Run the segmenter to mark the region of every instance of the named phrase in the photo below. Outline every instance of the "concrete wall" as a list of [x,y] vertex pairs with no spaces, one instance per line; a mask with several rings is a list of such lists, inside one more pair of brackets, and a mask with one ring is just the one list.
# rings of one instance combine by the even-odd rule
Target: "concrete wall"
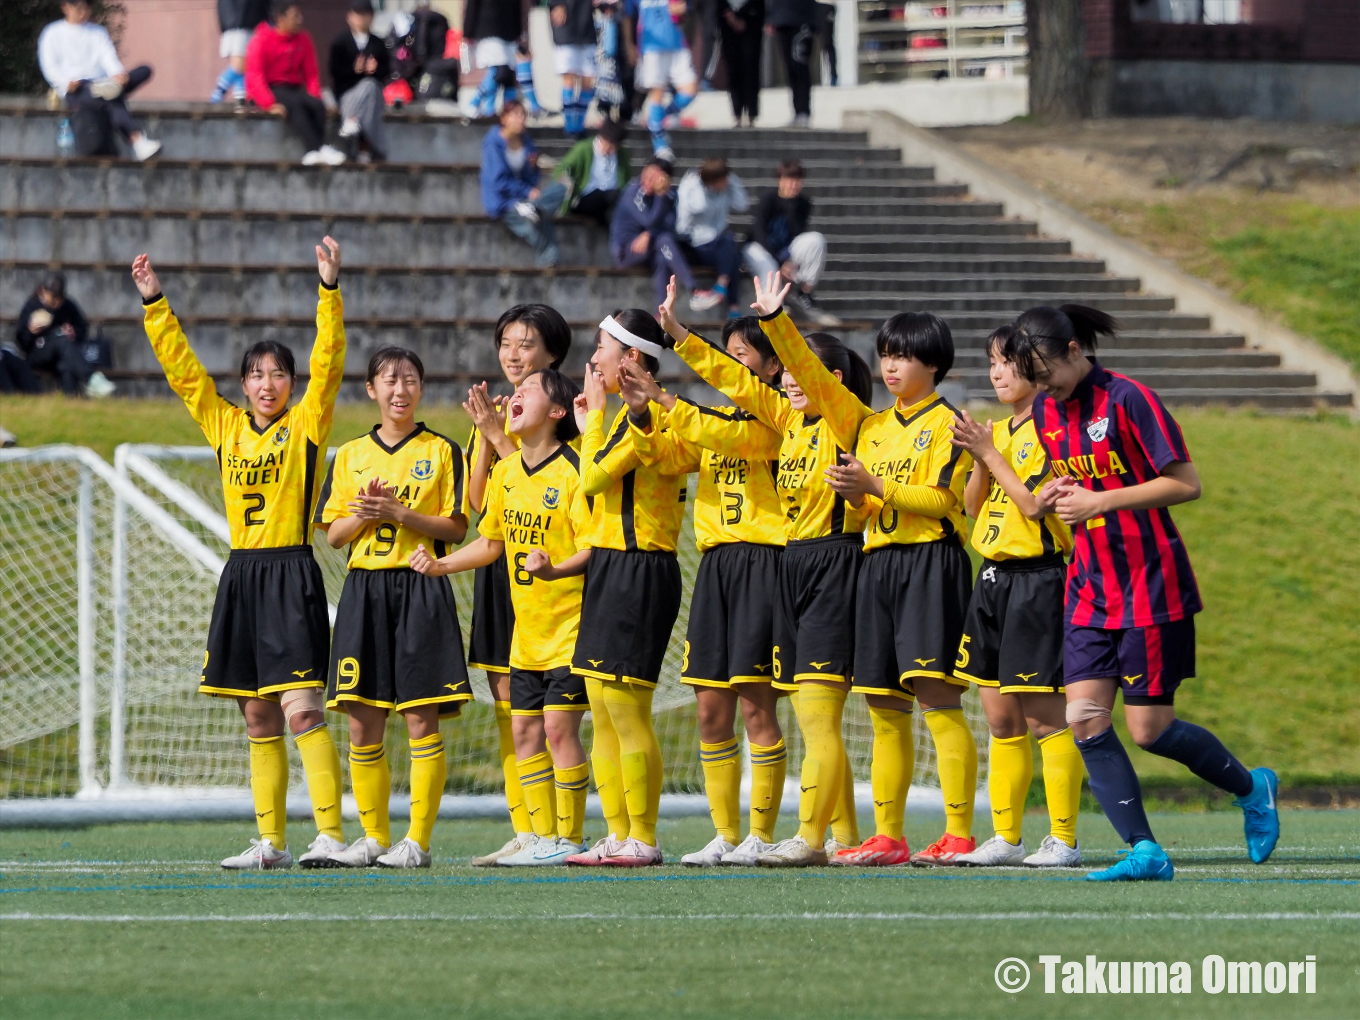
[[1093,68],[1093,103],[1096,116],[1145,116],[1182,115],[1221,118],[1249,117],[1268,120],[1360,124],[1360,65],[1339,63],[1285,63],[1242,61],[1137,60],[1097,62]]
[[125,0],[124,7],[126,13],[119,54],[127,67],[149,64],[155,70],[152,80],[136,94],[136,99],[204,101],[210,95],[218,74],[226,62],[218,57],[219,31],[215,0]]

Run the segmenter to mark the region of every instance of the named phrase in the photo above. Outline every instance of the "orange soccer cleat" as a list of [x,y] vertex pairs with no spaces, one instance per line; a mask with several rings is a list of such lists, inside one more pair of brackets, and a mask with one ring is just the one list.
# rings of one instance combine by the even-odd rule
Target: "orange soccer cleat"
[[947,833],[924,850],[912,855],[910,862],[915,866],[955,866],[956,858],[961,855],[973,852],[976,848],[976,839],[960,837]]
[[875,835],[858,847],[850,847],[839,850],[829,863],[834,865],[847,866],[883,867],[905,865],[911,860],[911,852],[905,839],[895,839],[886,835]]

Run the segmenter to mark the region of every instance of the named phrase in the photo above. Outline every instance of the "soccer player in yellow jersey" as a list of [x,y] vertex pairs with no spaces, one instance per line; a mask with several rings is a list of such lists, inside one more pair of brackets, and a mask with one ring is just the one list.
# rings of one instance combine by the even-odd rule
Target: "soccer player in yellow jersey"
[[551,368],[529,374],[508,402],[508,427],[521,443],[518,451],[498,463],[491,476],[479,540],[457,552],[435,560],[421,548],[412,557],[412,567],[425,574],[442,575],[506,560],[516,618],[509,658],[511,706],[519,778],[534,834],[522,849],[498,858],[499,866],[539,866],[563,864],[566,858],[585,849],[582,835],[588,776],[586,757],[579,735],[580,721],[588,706],[584,679],[570,667],[581,614],[583,577],[591,552],[587,542],[592,521],[581,487],[579,459],[568,444],[577,431],[573,405],[578,391],[568,378]]
[[645,866],[663,863],[655,835],[662,784],[661,754],[652,723],[651,702],[681,599],[681,575],[675,551],[686,502],[684,467],[664,461],[644,465],[635,448],[625,406],[606,432],[604,416],[607,392],[619,393],[620,363],[632,359],[654,374],[665,337],[655,319],[640,308],[617,311],[602,321],[577,411],[585,416],[581,453],[583,492],[593,499],[591,553],[573,669],[586,678],[594,727],[592,761],[608,833],[588,852],[570,856],[566,863],[581,865]]
[[[758,856],[772,848],[782,794],[787,754],[775,710],[780,691],[771,686],[774,608],[779,562],[785,541],[785,514],[773,477],[782,437],[749,413],[733,407],[711,408],[666,393],[633,361],[620,364],[620,389],[629,410],[633,444],[643,465],[682,460],[685,471],[698,471],[694,526],[701,557],[691,602],[681,681],[694,689],[697,703],[701,762],[716,835],[704,848],[683,856],[680,863],[693,866],[754,865]],[[722,330],[727,352],[768,383],[783,370],[754,317],[729,319]],[[739,701],[751,749],[750,833],[743,841],[740,836],[741,751],[733,728]],[[664,431],[653,421],[664,416]]]
[[325,866],[330,853],[345,849],[340,814],[341,774],[337,749],[325,722],[322,694],[328,666],[329,624],[324,583],[310,546],[312,513],[320,486],[322,462],[330,434],[334,404],[343,376],[345,345],[343,306],[337,282],[341,261],[340,245],[328,236],[316,250],[321,281],[317,311],[317,337],[311,355],[309,384],[299,403],[289,408],[296,382],[293,353],[278,342],[261,341],[248,348],[241,363],[242,390],[250,409],[240,409],[219,395],[213,381],[190,348],[146,254],[136,258],[131,272],[144,304],[145,329],[172,389],[180,396],[216,454],[221,471],[232,550],[219,582],[199,688],[200,693],[236,699],[245,720],[250,746],[251,782],[260,836],[245,853],[222,860],[225,869],[289,868],[293,861],[285,840],[288,763],[283,737],[285,726],[294,736],[304,767],[319,834],[298,863],[305,867]]
[[[374,352],[367,369],[367,392],[378,405],[382,423],[338,450],[325,481],[314,521],[334,548],[348,547],[348,572],[337,611],[327,691],[327,707],[349,714],[351,783],[364,833],[347,848],[329,856],[332,867],[429,867],[429,842],[447,776],[439,722],[440,710],[456,712],[471,696],[453,590],[447,581],[414,573],[407,563],[418,542],[431,539],[438,554],[463,540],[469,523],[462,512],[464,464],[459,446],[415,420],[423,389],[424,366],[415,352],[389,345]],[[411,811],[409,832],[393,846],[389,824],[390,773],[383,746],[387,717],[394,709],[406,718],[411,754]]]
[[[673,285],[658,313],[678,355],[705,380],[782,437],[775,482],[786,521],[787,545],[780,564],[772,657],[773,685],[796,693],[794,703],[805,746],[801,785],[799,833],[759,856],[758,863],[768,866],[809,866],[825,864],[829,855],[859,843],[854,811],[853,782],[842,734],[842,712],[854,666],[853,626],[856,580],[860,566],[864,517],[829,486],[823,474],[841,451],[852,448],[859,417],[843,420],[820,416],[785,365],[782,391],[774,389],[745,366],[682,326],[673,315]],[[830,334],[814,333],[807,338],[829,377],[857,407],[870,399],[872,382],[867,365]],[[833,841],[822,842],[828,824],[832,826]],[[799,337],[785,315],[786,328]]]
[[[1039,389],[1021,375],[1002,353],[1013,330],[1008,324],[988,337],[989,375],[999,401],[1011,405],[1011,417],[980,425],[963,409],[952,424],[954,444],[971,452],[975,466],[964,493],[967,511],[975,520],[971,544],[984,559],[968,608],[953,673],[978,685],[991,733],[988,784],[995,835],[953,863],[968,866],[1074,867],[1082,863],[1075,830],[1084,766],[1067,721],[1062,652],[1067,557],[1073,548],[1071,529],[1035,495],[1053,475],[1047,455],[1037,436],[1031,411]],[[1028,735],[1034,734],[1041,751],[1051,830],[1036,853],[1027,856],[1021,833],[1022,816],[1034,765]]]
[[[962,542],[968,532],[961,497],[971,458],[949,442],[954,410],[934,390],[953,364],[953,340],[947,325],[929,313],[899,313],[881,327],[876,342],[882,380],[895,398],[894,406],[876,414],[848,397],[790,326],[773,278],[757,288],[757,306],[777,352],[819,412],[842,422],[845,430],[858,418],[857,435],[847,453],[825,471],[830,485],[852,506],[868,515],[864,562],[856,592],[854,690],[865,694],[875,734],[871,780],[875,805],[876,835],[861,846],[838,852],[835,863],[874,866],[946,862],[952,854],[975,849],[971,828],[977,752],[960,707],[961,682],[952,676],[952,665],[971,586],[971,567]],[[919,700],[935,742],[946,811],[946,836],[913,857],[903,836],[902,821],[914,764],[910,709]]]
[[[474,603],[469,650],[469,666],[485,671],[494,703],[506,797],[514,833],[503,846],[489,854],[472,858],[473,867],[494,866],[501,857],[524,849],[534,834],[518,778],[510,702],[509,656],[515,619],[506,564],[494,563],[476,570],[474,577]],[[571,347],[571,329],[558,311],[542,304],[518,304],[501,314],[492,338],[502,372],[509,383],[517,388],[531,373],[546,368],[559,368]],[[507,431],[503,400],[489,396],[485,382],[472,388],[464,406],[475,424],[467,441],[467,481],[463,511],[470,519],[484,512],[486,488],[495,465],[513,454],[518,448],[517,436]]]

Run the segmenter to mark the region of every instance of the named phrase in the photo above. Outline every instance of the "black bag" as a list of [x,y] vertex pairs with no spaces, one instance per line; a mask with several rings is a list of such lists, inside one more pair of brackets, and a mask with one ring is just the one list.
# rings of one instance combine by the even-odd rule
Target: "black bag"
[[80,355],[91,371],[102,371],[113,367],[111,342],[104,334],[101,327],[93,336],[88,338],[80,348]]
[[80,156],[113,156],[118,154],[112,123],[103,103],[96,102],[81,104],[74,112],[71,118],[74,137],[74,152]]

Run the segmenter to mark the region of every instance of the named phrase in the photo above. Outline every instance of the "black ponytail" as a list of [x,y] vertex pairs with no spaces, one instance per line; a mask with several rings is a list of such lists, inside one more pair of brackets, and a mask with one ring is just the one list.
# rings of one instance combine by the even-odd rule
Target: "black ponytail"
[[840,371],[842,375],[842,384],[863,404],[867,406],[871,403],[873,391],[873,376],[869,367],[862,357],[848,348],[836,336],[823,332],[814,332],[806,335],[805,339],[809,347],[829,371]]
[[1025,311],[1015,320],[1013,333],[1005,342],[1003,354],[1030,383],[1035,380],[1035,361],[1060,361],[1066,358],[1070,343],[1075,340],[1085,354],[1094,355],[1099,336],[1114,337],[1118,324],[1108,313],[1080,304],[1065,304],[1058,307],[1038,306]]

